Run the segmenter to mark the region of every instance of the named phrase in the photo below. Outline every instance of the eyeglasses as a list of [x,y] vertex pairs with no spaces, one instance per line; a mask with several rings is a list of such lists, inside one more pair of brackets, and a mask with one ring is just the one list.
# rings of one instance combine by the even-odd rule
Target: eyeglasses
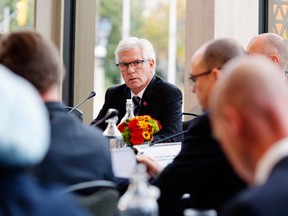
[[197,78],[203,76],[207,75],[211,73],[213,69],[211,69],[207,71],[196,75],[190,75],[189,79],[191,82],[191,84],[195,84],[197,80]]
[[135,60],[135,61],[124,63],[126,62],[122,62],[115,65],[121,70],[119,71],[127,71],[130,65],[132,65],[130,66],[134,69],[139,69],[143,67],[143,63],[148,61],[150,60]]

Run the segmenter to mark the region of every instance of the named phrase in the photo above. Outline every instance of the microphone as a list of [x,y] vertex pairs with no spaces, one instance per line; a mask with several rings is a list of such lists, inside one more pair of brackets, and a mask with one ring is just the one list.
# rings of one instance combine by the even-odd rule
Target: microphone
[[179,136],[188,132],[188,130],[183,130],[185,131],[182,131],[178,133],[174,134],[164,138],[151,143],[149,146],[151,146],[155,144],[160,143],[169,139],[172,138]]
[[106,120],[113,117],[118,115],[119,113],[117,109],[114,109],[110,108],[107,112],[105,116],[101,119],[98,120],[98,122],[95,118],[90,124],[90,126],[96,126],[100,124]]
[[72,112],[85,102],[96,95],[96,92],[95,91],[91,91],[91,93],[83,100],[69,111],[68,113],[71,113]]

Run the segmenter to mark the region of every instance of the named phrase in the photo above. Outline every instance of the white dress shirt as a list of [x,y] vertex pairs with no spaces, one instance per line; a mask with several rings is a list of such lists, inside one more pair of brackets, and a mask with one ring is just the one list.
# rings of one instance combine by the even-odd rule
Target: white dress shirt
[[288,156],[288,137],[280,140],[267,150],[265,154],[262,156],[257,165],[255,174],[254,181],[256,185],[261,185],[265,183],[270,175],[273,168],[280,160],[287,156]]
[[145,87],[142,91],[141,91],[136,95],[131,91],[131,99],[135,96],[141,97],[140,98],[142,99],[144,92],[146,89]]

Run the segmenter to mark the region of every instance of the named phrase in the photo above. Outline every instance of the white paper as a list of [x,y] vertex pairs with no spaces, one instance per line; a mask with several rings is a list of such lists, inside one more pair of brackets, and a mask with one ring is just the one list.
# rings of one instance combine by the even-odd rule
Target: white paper
[[171,163],[176,156],[180,152],[181,148],[181,142],[176,142],[172,143],[159,143],[151,146],[147,145],[145,145],[133,146],[139,151],[138,154],[143,154],[152,157],[158,161],[162,167],[164,167]]
[[111,152],[112,166],[115,176],[120,177],[126,178],[130,178],[131,177],[135,167],[136,163],[135,153],[133,151],[130,147],[126,147],[124,148],[119,148],[111,149]]

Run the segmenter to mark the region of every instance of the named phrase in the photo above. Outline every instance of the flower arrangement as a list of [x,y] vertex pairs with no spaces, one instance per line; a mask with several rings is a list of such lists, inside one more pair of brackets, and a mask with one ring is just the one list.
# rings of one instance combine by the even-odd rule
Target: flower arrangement
[[132,118],[129,118],[124,122],[119,125],[118,128],[121,133],[123,137],[124,142],[129,145],[139,145],[145,142],[152,142],[154,138],[153,135],[161,130],[162,127],[159,121],[150,117],[149,115],[144,115],[142,116],[136,116]]

